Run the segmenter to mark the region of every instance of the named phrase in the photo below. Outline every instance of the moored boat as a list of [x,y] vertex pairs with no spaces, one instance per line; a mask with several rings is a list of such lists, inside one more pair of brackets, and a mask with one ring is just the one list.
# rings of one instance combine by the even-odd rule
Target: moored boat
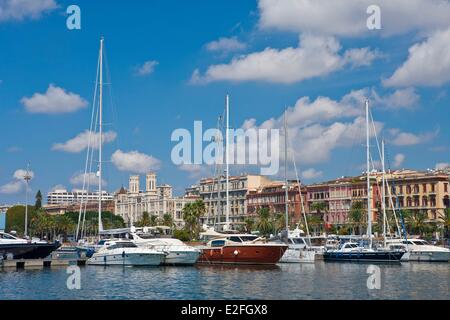
[[253,265],[275,264],[279,262],[288,247],[286,244],[268,243],[263,239],[255,235],[241,234],[235,234],[225,235],[210,241],[203,247],[201,247],[202,253],[198,261],[199,263],[220,264],[255,264]]
[[401,250],[376,250],[369,248],[365,248],[360,246],[356,243],[351,242],[347,242],[342,245],[339,249],[328,250],[323,253],[323,257],[325,261],[332,261],[375,262],[400,262],[401,259],[405,252]]
[[41,259],[45,258],[62,245],[57,241],[53,243],[49,243],[45,241],[35,240],[31,240],[21,239],[7,233],[0,232],[0,259]]
[[386,240],[387,248],[397,248],[402,249],[406,252],[402,257],[401,261],[408,261],[431,262],[450,262],[450,250],[446,248],[433,245],[429,244],[427,241],[420,239],[390,239]]
[[91,265],[100,265],[104,266],[111,265],[134,266],[158,266],[162,264],[167,253],[147,248],[140,248],[131,241],[107,241],[102,248],[92,255],[93,256],[86,262]]

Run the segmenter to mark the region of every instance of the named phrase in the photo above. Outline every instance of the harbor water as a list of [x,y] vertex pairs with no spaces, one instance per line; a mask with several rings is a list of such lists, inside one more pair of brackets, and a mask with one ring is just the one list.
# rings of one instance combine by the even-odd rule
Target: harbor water
[[[80,289],[68,289],[67,282],[69,276],[66,267],[58,267],[17,270],[0,270],[0,299],[31,299],[35,300],[56,299],[82,300],[103,299],[132,299],[147,300],[170,299],[303,299],[434,299],[450,299],[450,265],[446,263],[409,263],[376,265],[348,263],[333,263],[317,262],[313,264],[284,264],[270,267],[262,266],[209,266],[177,267],[110,267],[84,266],[80,267]],[[379,270],[379,288],[369,289],[368,280],[371,275],[370,270]]]

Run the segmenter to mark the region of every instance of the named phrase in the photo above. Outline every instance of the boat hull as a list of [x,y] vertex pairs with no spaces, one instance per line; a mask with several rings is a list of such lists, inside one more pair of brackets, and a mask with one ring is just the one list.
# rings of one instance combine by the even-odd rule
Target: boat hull
[[200,253],[199,251],[169,251],[168,255],[165,257],[164,261],[164,265],[194,265],[197,261],[199,259]]
[[57,242],[53,243],[38,243],[16,244],[8,244],[0,245],[0,257],[6,258],[21,259],[42,259],[48,257],[50,254],[61,246],[61,244]]
[[338,252],[328,251],[323,254],[324,261],[328,261],[359,262],[399,262],[404,254],[404,252],[399,251],[391,252],[387,251],[361,252]]
[[251,245],[250,245],[225,245],[227,246],[216,248],[203,248],[198,263],[219,264],[241,264],[254,265],[275,264],[279,262],[288,247],[286,246]]
[[102,255],[96,254],[90,258],[87,262],[90,265],[99,265],[106,266],[110,265],[133,266],[158,266],[164,263],[164,254],[156,254],[134,253],[128,253],[126,254],[114,254]]
[[401,259],[401,261],[407,261],[428,262],[449,262],[450,260],[450,252],[428,251],[423,251],[419,252],[409,251],[411,252],[406,252]]
[[282,263],[314,263],[315,261],[315,252],[306,250],[294,249],[288,248],[282,257],[279,262]]

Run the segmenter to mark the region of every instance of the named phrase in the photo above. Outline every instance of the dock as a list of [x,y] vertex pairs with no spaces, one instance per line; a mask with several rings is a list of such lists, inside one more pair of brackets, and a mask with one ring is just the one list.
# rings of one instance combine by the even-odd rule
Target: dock
[[82,266],[86,265],[87,258],[79,258],[75,259],[22,259],[4,260],[0,260],[0,268],[5,269],[17,269],[38,268],[46,268],[66,266],[73,265]]

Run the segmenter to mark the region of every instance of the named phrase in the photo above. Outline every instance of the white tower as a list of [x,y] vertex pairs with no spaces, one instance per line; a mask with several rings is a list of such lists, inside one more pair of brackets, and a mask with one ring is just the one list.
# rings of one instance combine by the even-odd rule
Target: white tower
[[139,176],[137,175],[131,175],[129,179],[129,192],[133,194],[138,194],[140,189],[139,180]]
[[152,172],[151,172],[146,175],[146,191],[149,192],[156,192],[156,174]]

